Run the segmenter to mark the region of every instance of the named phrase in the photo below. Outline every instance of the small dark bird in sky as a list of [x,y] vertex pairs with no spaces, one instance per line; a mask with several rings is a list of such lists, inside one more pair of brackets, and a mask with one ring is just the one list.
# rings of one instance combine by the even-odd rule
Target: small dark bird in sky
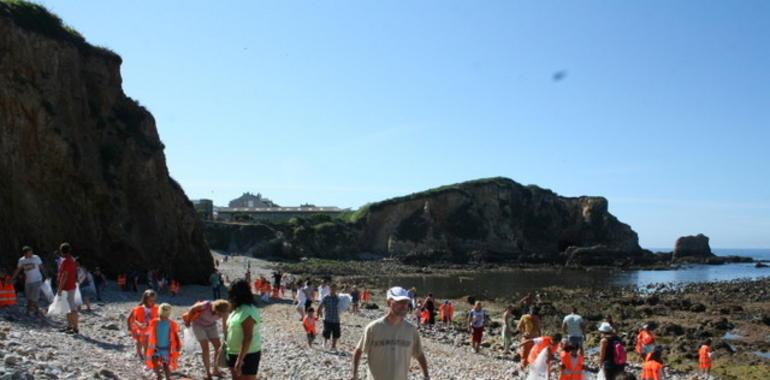
[[556,72],[552,75],[552,80],[555,82],[561,81],[565,79],[567,75],[567,71],[565,70],[561,70]]

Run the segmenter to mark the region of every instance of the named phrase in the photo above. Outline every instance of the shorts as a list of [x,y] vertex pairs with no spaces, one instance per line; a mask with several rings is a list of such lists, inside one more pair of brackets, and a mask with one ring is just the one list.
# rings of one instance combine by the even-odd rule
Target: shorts
[[220,338],[217,327],[216,323],[210,326],[202,326],[192,322],[192,327],[194,335],[197,341],[202,342],[209,341]]
[[451,322],[450,321],[449,317],[448,316],[444,316],[441,318],[442,322],[447,323]]
[[168,347],[164,348],[159,347],[154,350],[152,358],[155,359],[159,359],[162,363],[167,364],[169,363],[170,352]]
[[75,297],[76,289],[71,289],[73,290],[67,290],[66,292],[66,296],[70,310],[71,314],[73,312],[77,313],[77,306],[75,301]]
[[38,303],[39,298],[41,290],[42,281],[35,281],[37,282],[26,283],[24,289],[25,297],[28,302],[34,303]]
[[314,333],[307,333],[307,339],[309,343],[311,343],[315,340],[316,334]]
[[95,297],[96,295],[95,288],[90,285],[79,288],[80,289],[82,298],[83,297]]
[[312,300],[309,299],[305,301],[305,305],[304,307],[306,313],[308,310],[312,305]]
[[583,344],[584,338],[583,336],[567,336],[568,341],[571,346],[580,348]]
[[483,333],[484,329],[483,325],[482,327],[472,327],[472,341],[475,343],[480,343],[482,340]]
[[334,339],[339,339],[341,335],[341,330],[340,323],[335,323],[324,321],[323,323],[324,327],[322,335],[323,335],[324,339],[328,339],[331,337]]
[[[244,356],[241,372],[244,375],[256,375],[258,371],[259,364],[261,356],[261,351],[253,353],[249,353]],[[227,353],[227,365],[230,369],[234,368],[238,355],[231,354]]]

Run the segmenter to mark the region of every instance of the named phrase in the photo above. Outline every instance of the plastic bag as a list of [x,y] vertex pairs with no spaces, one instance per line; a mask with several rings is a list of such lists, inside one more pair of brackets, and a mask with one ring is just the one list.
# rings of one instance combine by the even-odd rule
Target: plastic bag
[[48,315],[61,315],[66,314],[70,312],[69,304],[67,300],[67,292],[62,292],[61,294],[57,294],[53,299],[51,304],[48,309]]
[[186,327],[183,331],[183,335],[182,350],[187,353],[195,353],[199,345],[193,331],[192,327]]
[[547,357],[549,354],[549,349],[545,347],[539,354],[534,362],[530,364],[529,372],[526,380],[546,380],[548,375],[548,369]]
[[75,299],[74,301],[76,306],[80,306],[83,304],[82,297],[80,291],[79,284],[76,284],[75,293]]
[[46,300],[50,303],[54,300],[54,296],[50,283],[50,279],[46,279],[42,284],[40,289]]
[[596,379],[599,380],[607,380],[603,369],[600,369],[598,373],[597,374]]
[[352,302],[352,297],[348,294],[344,294],[344,293],[338,295],[338,311],[341,312],[347,311],[350,307]]

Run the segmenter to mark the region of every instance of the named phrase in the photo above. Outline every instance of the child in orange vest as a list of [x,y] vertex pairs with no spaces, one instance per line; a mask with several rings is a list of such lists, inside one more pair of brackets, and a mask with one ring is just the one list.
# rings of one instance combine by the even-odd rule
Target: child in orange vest
[[154,291],[148,289],[143,293],[141,301],[138,306],[134,307],[129,314],[127,321],[129,331],[132,337],[136,342],[137,355],[143,362],[146,358],[142,355],[147,351],[147,327],[152,320],[157,317],[158,311],[158,307],[155,303],[156,299],[156,295]]
[[154,369],[158,380],[162,380],[161,369],[162,369],[167,380],[171,380],[171,372],[177,368],[177,361],[180,349],[180,343],[177,324],[173,321],[169,319],[172,309],[170,304],[165,303],[159,306],[159,317],[152,320],[148,328],[148,345],[146,353],[146,363],[147,367]]
[[636,341],[635,351],[639,354],[640,360],[645,361],[646,356],[650,353],[652,353],[655,347],[655,336],[653,332],[653,327],[649,323],[643,325],[640,331],[637,336]]
[[642,371],[641,380],[661,380],[663,375],[663,369],[664,365],[662,361],[662,351],[660,346],[656,346],[651,354],[647,354],[647,355],[642,367]]
[[[548,377],[551,360],[551,356],[557,351],[561,342],[562,335],[558,333],[551,336],[541,336],[530,340],[534,344],[531,350],[528,354],[527,361],[530,364],[535,363],[540,355],[544,353],[546,356],[546,373],[537,373],[537,376],[541,376]],[[539,370],[531,366],[530,367],[530,372]]]
[[711,339],[707,339],[699,349],[699,368],[707,379],[710,375],[712,351],[711,350]]
[[315,316],[314,310],[311,306],[307,311],[307,312],[303,319],[302,324],[303,322],[303,327],[307,335],[308,347],[312,347],[314,341],[317,334],[315,326],[317,319]]
[[561,355],[561,370],[559,380],[584,380],[583,374],[584,356],[577,346],[573,346],[568,343],[566,343],[563,348]]

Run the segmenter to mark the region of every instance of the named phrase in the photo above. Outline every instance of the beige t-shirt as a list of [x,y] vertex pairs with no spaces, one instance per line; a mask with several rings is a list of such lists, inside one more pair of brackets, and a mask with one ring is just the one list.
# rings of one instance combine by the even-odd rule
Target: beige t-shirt
[[423,352],[419,334],[415,327],[404,320],[397,325],[391,325],[383,317],[373,321],[364,329],[364,333],[359,342],[357,348],[367,355],[369,380],[407,380],[411,358],[420,356]]

